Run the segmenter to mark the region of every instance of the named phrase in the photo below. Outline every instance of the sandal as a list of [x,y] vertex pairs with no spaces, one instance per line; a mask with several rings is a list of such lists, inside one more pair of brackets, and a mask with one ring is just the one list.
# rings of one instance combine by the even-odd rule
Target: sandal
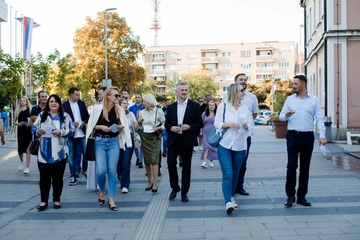
[[108,201],[108,206],[111,211],[118,211],[118,209],[116,205],[113,206],[112,207]]

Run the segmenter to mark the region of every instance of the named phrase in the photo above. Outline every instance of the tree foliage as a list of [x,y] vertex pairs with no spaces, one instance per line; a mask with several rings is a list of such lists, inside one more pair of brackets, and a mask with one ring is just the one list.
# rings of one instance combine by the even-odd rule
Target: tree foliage
[[[214,97],[219,89],[219,85],[215,84],[213,79],[208,72],[201,70],[192,70],[185,74],[181,75],[181,82],[185,82],[188,84],[189,88],[189,92],[188,97],[193,100],[196,100],[197,97],[201,97],[204,98],[206,94],[211,93]],[[176,83],[172,81],[168,81],[167,85],[169,90],[168,95],[172,97],[171,98],[175,99],[175,95]]]
[[14,59],[11,55],[4,53],[2,49],[0,49],[0,106],[1,108],[9,103],[13,103],[21,94],[22,90],[24,89],[20,81],[20,76],[23,72],[24,66],[24,61],[18,54]]
[[[120,18],[116,12],[107,12],[107,27],[108,45],[107,49],[108,69],[108,78],[112,80],[112,85],[119,87],[122,90],[126,89],[132,91],[141,83],[145,80],[145,70],[136,62],[137,56],[144,50],[139,41],[139,37],[133,34],[130,27],[128,27],[124,18]],[[96,89],[102,86],[102,79],[105,79],[105,42],[104,38],[105,12],[98,12],[96,19],[86,18],[87,25],[76,30],[74,41],[74,56],[76,61],[75,72],[79,73],[78,76],[88,76],[85,80],[89,82],[92,88]]]

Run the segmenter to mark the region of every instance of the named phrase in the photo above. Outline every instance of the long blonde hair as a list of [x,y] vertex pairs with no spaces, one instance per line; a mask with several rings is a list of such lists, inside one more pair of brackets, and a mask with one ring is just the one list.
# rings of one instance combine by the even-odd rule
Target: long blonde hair
[[31,105],[27,97],[26,96],[22,96],[22,98],[21,96],[17,107],[15,111],[15,117],[18,117],[19,113],[22,111],[21,108],[21,99],[25,99],[27,103],[26,106],[27,109],[31,110]]
[[[237,95],[240,87],[241,88],[243,87],[241,86],[237,83],[234,83],[232,84],[228,87],[227,102],[232,105],[233,104],[234,104],[236,97],[237,99]],[[241,101],[239,101],[239,104],[241,104]]]
[[[117,90],[119,94],[120,93],[119,88],[118,88],[115,86],[110,86],[104,91],[103,96],[103,118],[107,121],[109,122],[108,114],[111,109],[111,107],[108,99],[107,96],[111,95],[111,91],[113,90]],[[120,116],[120,108],[118,104],[118,103],[114,105],[115,109],[116,117],[118,120]]]

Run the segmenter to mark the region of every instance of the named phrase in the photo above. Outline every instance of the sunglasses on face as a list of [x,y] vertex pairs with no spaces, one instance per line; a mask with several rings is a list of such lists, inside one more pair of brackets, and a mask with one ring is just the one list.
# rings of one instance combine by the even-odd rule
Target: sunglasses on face
[[116,98],[120,98],[120,95],[118,94],[112,95]]

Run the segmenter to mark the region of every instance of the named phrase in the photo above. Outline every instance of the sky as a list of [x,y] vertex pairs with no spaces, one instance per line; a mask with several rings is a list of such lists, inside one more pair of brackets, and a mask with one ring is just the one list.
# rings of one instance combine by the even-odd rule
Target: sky
[[[303,22],[303,10],[299,4],[300,0],[159,0],[159,16],[161,28],[158,32],[159,38],[159,46],[209,44],[232,43],[250,43],[268,41],[293,41],[299,44],[300,38],[300,26]],[[86,16],[95,19],[97,12],[103,11],[108,8],[115,8],[120,17],[124,17],[128,25],[132,30],[134,34],[140,37],[140,43],[145,46],[154,46],[154,31],[150,29],[154,13],[153,0],[63,0],[59,1],[53,0],[4,0],[8,5],[8,22],[1,23],[1,47],[5,52],[14,54],[16,48],[20,53],[21,45],[20,21],[17,25],[17,34],[15,34],[15,20],[13,20],[10,29],[10,9],[11,5],[12,19],[15,18],[15,10],[18,18],[22,15],[33,18],[35,22],[42,26],[33,29],[31,54],[39,52],[46,56],[58,49],[62,57],[73,51],[73,39],[76,29],[84,27],[86,23]],[[10,35],[13,37],[10,45]]]

